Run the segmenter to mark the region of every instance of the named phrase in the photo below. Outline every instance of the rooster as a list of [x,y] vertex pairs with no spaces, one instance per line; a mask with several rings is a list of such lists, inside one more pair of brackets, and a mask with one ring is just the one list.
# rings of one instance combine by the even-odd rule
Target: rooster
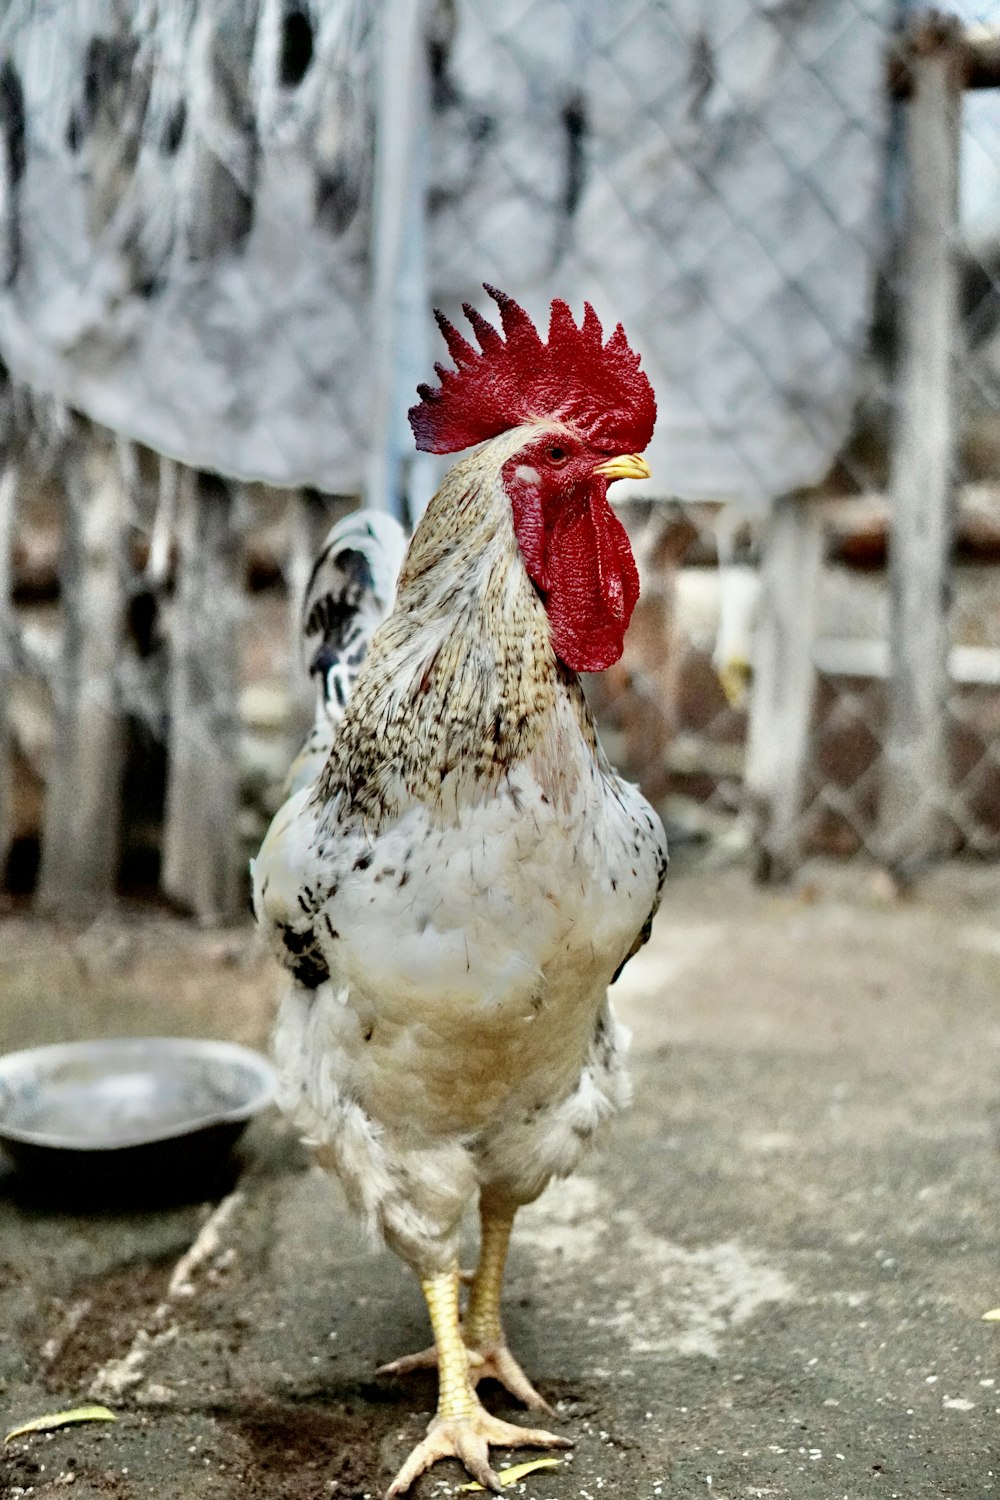
[[[290,979],[274,1035],[285,1106],[342,1180],[349,1201],[419,1277],[433,1329],[433,1348],[383,1367],[394,1374],[435,1363],[438,1373],[437,1413],[386,1493],[395,1498],[437,1459],[456,1456],[485,1488],[500,1490],[489,1446],[569,1447],[564,1437],[500,1420],[483,1408],[475,1387],[488,1375],[534,1411],[553,1413],[508,1348],[500,1313],[501,1284],[514,1215],[554,1178],[571,1172],[603,1120],[628,1102],[623,1033],[609,1006],[607,988],[648,936],[667,868],[663,826],[637,789],[617,778],[601,749],[577,674],[604,670],[620,657],[639,581],[625,531],[606,501],[609,482],[650,475],[642,457],[656,420],[654,394],[620,325],[607,341],[589,304],[579,327],[565,302],[553,301],[547,341],[512,298],[487,286],[499,309],[502,333],[470,305],[465,308],[479,347],[436,315],[455,369],[436,366],[440,386],[421,386],[409,417],[419,448],[440,454],[472,449],[449,471],[411,538],[390,613],[373,636],[321,771],[283,804],[265,837],[254,871],[254,909]],[[457,1253],[460,1220],[478,1192],[481,1252],[462,1316]]]

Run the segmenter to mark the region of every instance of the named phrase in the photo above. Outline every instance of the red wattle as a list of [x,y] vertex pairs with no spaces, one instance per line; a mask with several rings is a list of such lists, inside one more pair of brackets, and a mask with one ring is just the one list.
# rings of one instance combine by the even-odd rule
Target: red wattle
[[556,654],[574,671],[601,671],[610,666],[622,656],[625,635],[639,594],[639,580],[626,531],[607,502],[603,480],[576,492],[556,518],[545,539],[542,578],[535,580],[543,591]]

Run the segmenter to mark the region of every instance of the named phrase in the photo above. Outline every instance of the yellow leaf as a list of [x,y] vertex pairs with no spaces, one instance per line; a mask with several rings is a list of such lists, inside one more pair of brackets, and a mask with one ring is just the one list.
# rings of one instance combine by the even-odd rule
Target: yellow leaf
[[116,1416],[104,1406],[90,1405],[55,1413],[46,1414],[33,1419],[7,1432],[4,1442],[8,1442],[14,1438],[37,1431],[50,1431],[66,1425],[94,1421],[117,1421]]
[[988,1311],[982,1315],[982,1321],[1000,1322],[1000,1307]]
[[[560,1458],[544,1457],[524,1462],[498,1472],[498,1477],[503,1485],[508,1486],[512,1485],[529,1474],[537,1470],[560,1466],[562,1462]],[[483,1487],[477,1480],[458,1486],[460,1491],[483,1491]]]

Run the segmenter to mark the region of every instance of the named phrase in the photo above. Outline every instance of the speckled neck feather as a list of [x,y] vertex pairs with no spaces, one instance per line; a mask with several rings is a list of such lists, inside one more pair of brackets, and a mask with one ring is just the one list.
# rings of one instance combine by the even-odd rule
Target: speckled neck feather
[[574,732],[585,741],[589,754],[600,756],[596,733],[577,678],[556,656],[545,606],[528,576],[515,537],[510,503],[501,483],[502,465],[526,438],[522,431],[504,434],[455,465],[430,504],[415,533],[401,575],[394,611],[379,629],[359,675],[318,791],[322,800],[344,796],[340,819],[348,807],[374,829],[413,800],[435,805],[447,816],[462,795],[486,796],[507,769],[533,755],[544,778],[550,759],[552,785],[562,796],[570,776],[565,762],[558,766],[553,711],[561,701]]

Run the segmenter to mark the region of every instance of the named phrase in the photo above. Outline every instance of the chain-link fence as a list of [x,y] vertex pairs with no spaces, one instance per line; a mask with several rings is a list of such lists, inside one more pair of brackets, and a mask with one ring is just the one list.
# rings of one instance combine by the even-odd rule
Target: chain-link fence
[[[761,843],[776,868],[815,850],[887,857],[886,742],[899,737],[900,619],[885,560],[901,510],[898,457],[914,270],[910,101],[924,58],[943,58],[965,121],[950,137],[946,104],[936,126],[945,164],[928,193],[944,217],[948,267],[932,269],[957,380],[930,409],[957,509],[948,553],[946,768],[929,787],[939,821],[934,847],[995,855],[1000,834],[1000,506],[1000,213],[998,4],[967,6],[955,30],[893,0],[818,0],[810,6],[761,0],[635,0],[613,7],[560,0],[258,0],[122,0],[15,0],[0,17],[0,348],[9,368],[7,474],[1,505],[0,846],[30,849],[40,830],[51,905],[120,879],[122,849],[165,848],[162,881],[177,900],[206,914],[235,908],[246,847],[257,834],[301,721],[293,603],[325,524],[353,495],[416,518],[441,470],[436,459],[414,459],[404,411],[439,353],[428,309],[482,300],[483,280],[505,287],[541,319],[552,296],[593,301],[607,328],[620,318],[643,354],[661,405],[651,457],[658,501],[622,497],[645,585],[624,662],[591,685],[613,756],[649,790],[679,837]],[[952,217],[947,157],[959,149],[962,194]]]
[[[858,369],[858,395],[849,433],[821,484],[802,489],[796,522],[780,522],[781,507],[739,532],[691,506],[686,515],[699,525],[677,582],[690,644],[697,647],[681,671],[673,720],[669,809],[679,833],[757,843],[761,869],[789,869],[810,853],[869,854],[904,873],[930,854],[960,852],[995,858],[1000,836],[1000,748],[997,738],[1000,675],[1000,506],[997,487],[997,258],[996,171],[1000,97],[995,91],[1000,8],[978,6],[956,19],[916,17],[890,47],[887,80],[894,102],[886,162],[886,220],[869,341]],[[746,760],[746,714],[726,701],[707,670],[710,651],[717,666],[742,655],[762,562],[772,556],[776,570],[763,584],[772,594],[772,650],[780,653],[793,686],[756,702],[758,747],[801,735],[801,744],[764,766],[759,784]],[[936,763],[921,762],[922,786],[909,794],[922,808],[921,827],[896,835],[907,820],[886,800],[887,754],[900,701],[924,693],[922,737],[933,734]],[[920,552],[939,554],[929,580],[910,581],[909,591],[925,622],[909,651],[947,652],[935,682],[906,661],[905,579],[890,577],[888,555],[908,542]],[[945,173],[923,182],[934,163],[906,137],[915,90],[911,62],[926,68],[935,56],[948,85],[928,124]],[[938,474],[904,466],[914,443],[905,426],[914,395],[904,384],[908,358],[939,366],[918,392]],[[907,518],[907,509],[935,484],[941,492],[939,511]],[[936,350],[919,345],[922,323],[940,323]],[[917,763],[920,746],[911,722],[900,752]],[[939,264],[927,267],[928,212]],[[803,534],[790,545],[774,534],[789,523]],[[709,630],[696,610],[711,596]],[[690,564],[719,563],[714,573]]]

